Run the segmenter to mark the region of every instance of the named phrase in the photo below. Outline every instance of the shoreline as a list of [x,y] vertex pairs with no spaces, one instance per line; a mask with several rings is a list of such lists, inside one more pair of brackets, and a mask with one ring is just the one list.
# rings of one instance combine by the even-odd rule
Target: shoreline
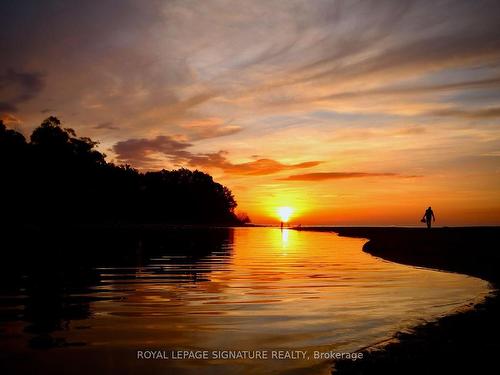
[[488,281],[495,290],[481,302],[468,309],[462,309],[433,321],[418,325],[409,332],[398,332],[385,344],[376,343],[359,350],[363,355],[363,359],[357,361],[341,360],[334,363],[333,374],[387,374],[480,373],[490,371],[498,366],[496,357],[500,351],[500,277],[500,254],[494,250],[500,248],[500,227],[472,227],[434,228],[430,230],[421,228],[373,227],[307,227],[299,229],[305,231],[334,232],[341,236],[369,239],[363,246],[363,251],[389,261],[408,265],[464,274]]

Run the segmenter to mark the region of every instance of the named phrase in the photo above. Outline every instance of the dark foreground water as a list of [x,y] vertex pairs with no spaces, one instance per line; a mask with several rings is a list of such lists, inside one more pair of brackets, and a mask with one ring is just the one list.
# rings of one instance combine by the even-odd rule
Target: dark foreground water
[[[329,373],[329,361],[313,359],[314,352],[350,352],[388,337],[397,331],[450,312],[461,306],[479,301],[490,291],[485,281],[463,275],[439,272],[390,263],[361,252],[364,240],[338,237],[334,234],[280,230],[276,228],[239,228],[228,229],[160,231],[151,236],[121,237],[97,241],[82,237],[71,241],[45,242],[39,247],[33,245],[9,264],[4,264],[0,301],[0,366],[9,373],[140,374]],[[239,351],[262,351],[268,355],[268,360],[216,359],[222,350]],[[172,359],[172,350],[209,350],[209,359]],[[304,359],[271,359],[272,350],[297,350],[306,353]],[[138,351],[161,350],[169,359],[137,359]]]

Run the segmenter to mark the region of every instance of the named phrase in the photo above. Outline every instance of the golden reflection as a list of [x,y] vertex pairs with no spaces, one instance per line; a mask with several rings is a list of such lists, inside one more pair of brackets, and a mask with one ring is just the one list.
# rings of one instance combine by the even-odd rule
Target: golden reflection
[[[90,305],[92,320],[81,321],[91,329],[70,329],[65,333],[68,342],[88,342],[91,349],[101,343],[114,350],[126,350],[130,347],[181,348],[188,350],[217,350],[224,348],[235,350],[258,350],[278,347],[295,349],[352,351],[414,324],[416,320],[431,319],[476,298],[489,289],[484,281],[459,275],[420,269],[383,261],[360,251],[365,240],[337,236],[330,233],[319,233],[273,228],[237,228],[223,241],[228,251],[216,251],[200,259],[186,255],[171,255],[155,258],[142,268],[107,268],[102,271],[103,285],[97,296],[106,298]],[[214,361],[222,374],[243,373],[313,373],[309,366],[329,374],[330,364],[310,361],[248,361],[238,362]],[[199,374],[199,362],[185,361],[156,361],[159,373]],[[134,368],[138,362],[125,354],[123,368]],[[106,366],[104,361],[94,366]],[[103,357],[96,354],[97,362]]]
[[284,229],[280,231],[281,233],[281,244],[282,248],[286,248],[288,247],[289,237],[289,229]]

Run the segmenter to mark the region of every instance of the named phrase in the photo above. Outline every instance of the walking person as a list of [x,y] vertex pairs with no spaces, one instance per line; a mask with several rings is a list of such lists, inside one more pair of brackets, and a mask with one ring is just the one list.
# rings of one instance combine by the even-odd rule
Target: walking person
[[434,221],[435,223],[435,216],[433,211],[431,207],[428,207],[424,214],[424,215],[421,221],[426,223],[428,229],[429,228],[430,230],[431,226],[431,219],[433,223]]

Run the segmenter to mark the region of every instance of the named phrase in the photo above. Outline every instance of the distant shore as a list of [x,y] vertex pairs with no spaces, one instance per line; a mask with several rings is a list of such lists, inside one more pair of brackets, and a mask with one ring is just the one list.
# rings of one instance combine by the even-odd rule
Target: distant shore
[[[500,352],[500,296],[497,290],[493,295],[471,309],[467,309],[428,323],[415,327],[412,332],[399,333],[385,346],[376,346],[362,350],[364,355],[363,360],[353,361],[346,360],[335,362],[334,374],[465,374],[486,373],[499,368],[497,357]],[[299,230],[310,231],[334,232],[344,236],[370,239],[362,248],[365,252],[384,259],[404,264],[461,273],[487,280],[498,290],[500,281],[500,227],[469,227],[435,228],[428,230],[423,228],[341,227],[304,227]]]

